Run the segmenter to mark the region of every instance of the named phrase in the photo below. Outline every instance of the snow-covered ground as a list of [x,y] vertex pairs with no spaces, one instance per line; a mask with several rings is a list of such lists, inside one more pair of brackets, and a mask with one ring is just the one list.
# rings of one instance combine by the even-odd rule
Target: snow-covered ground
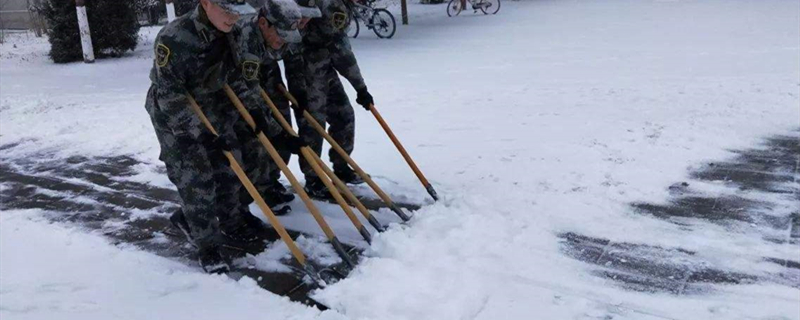
[[[698,233],[658,219],[632,214],[629,202],[664,202],[668,195],[666,188],[704,160],[730,158],[729,149],[752,147],[763,137],[800,128],[800,1],[726,1],[718,0],[666,1],[505,1],[497,16],[465,13],[448,19],[443,5],[410,5],[411,26],[401,26],[392,40],[380,40],[365,30],[352,42],[368,85],[382,113],[444,199],[419,211],[409,226],[397,226],[377,236],[367,258],[350,277],[316,294],[335,309],[320,313],[264,291],[251,282],[199,274],[195,269],[130,248],[112,246],[98,236],[46,222],[37,211],[5,211],[0,214],[0,319],[201,319],[266,317],[284,319],[800,319],[800,289],[768,284],[721,286],[709,294],[684,296],[626,291],[588,273],[588,266],[561,253],[557,234],[568,232],[627,242],[710,253],[720,265],[737,270],[761,270],[763,254],[785,259],[800,260],[797,245],[771,243],[715,227]],[[127,58],[56,66],[47,59],[47,41],[27,35],[10,35],[0,49],[0,144],[21,143],[0,153],[3,159],[49,154],[57,158],[130,154],[149,164],[134,178],[168,186],[167,178],[156,173],[158,147],[144,104],[156,28],[143,29],[141,46]],[[386,187],[393,193],[404,193],[411,199],[423,199],[425,193],[370,114],[357,107],[357,145],[354,156],[369,173],[395,183]]]

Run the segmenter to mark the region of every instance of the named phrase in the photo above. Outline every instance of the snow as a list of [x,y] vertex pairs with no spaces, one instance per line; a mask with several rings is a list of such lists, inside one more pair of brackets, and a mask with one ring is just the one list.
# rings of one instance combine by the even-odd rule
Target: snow
[[[288,261],[292,259],[291,253],[286,245],[282,242],[274,242],[261,253],[255,256],[249,255],[246,257],[233,262],[244,266],[251,266],[259,270],[265,271],[282,272],[290,272],[293,271],[280,261]],[[296,243],[300,249],[306,256],[310,260],[321,266],[328,266],[343,262],[341,258],[337,255],[332,247],[315,238],[309,238],[301,236],[296,239]]]
[[[2,294],[0,319],[216,318],[229,317],[399,319],[800,319],[800,290],[771,284],[716,286],[713,294],[686,296],[626,291],[588,273],[588,266],[561,254],[557,234],[570,231],[606,239],[703,252],[710,260],[733,270],[763,271],[762,256],[798,260],[797,246],[760,241],[747,232],[734,233],[710,224],[701,230],[686,230],[665,221],[630,213],[629,202],[665,202],[669,185],[686,178],[687,170],[706,160],[729,158],[731,149],[751,147],[767,135],[788,133],[800,127],[800,4],[793,0],[563,1],[504,1],[497,16],[485,16],[465,10],[459,17],[447,18],[444,5],[410,5],[410,26],[400,26],[393,40],[380,40],[365,30],[352,42],[359,64],[379,110],[444,199],[419,211],[407,226],[395,224],[384,234],[376,234],[367,258],[349,278],[318,292],[316,297],[335,308],[322,314],[260,290],[253,283],[199,274],[196,269],[128,248],[115,248],[96,236],[45,222],[33,211],[4,211],[0,216]],[[144,28],[140,48],[125,59],[98,61],[94,64],[54,65],[47,60],[45,40],[11,34],[0,50],[0,142],[21,144],[1,152],[0,159],[46,154],[56,158],[129,154],[148,163],[157,163],[158,147],[144,104],[156,28]],[[410,199],[423,199],[426,194],[370,114],[356,106],[357,138],[354,158],[392,194],[405,194]],[[357,242],[360,237],[333,204],[322,209],[343,241]],[[281,220],[291,227],[319,233],[311,218],[296,212]],[[155,166],[144,166],[134,180],[169,185]],[[266,269],[274,256],[253,258]],[[723,186],[703,185],[704,192],[719,193]],[[382,221],[398,221],[388,212],[381,213]],[[285,248],[273,248],[272,256],[285,255]],[[399,8],[390,6],[399,22]]]
[[[324,312],[294,303],[263,290],[252,280],[245,278],[237,282],[225,276],[206,275],[183,264],[131,249],[122,250],[109,245],[102,237],[52,224],[38,217],[42,213],[34,211],[5,211],[0,217],[0,258],[2,262],[0,316],[4,319],[219,319],[235,314],[249,318],[262,317],[266,309],[271,316],[281,319],[346,319],[331,312]],[[30,252],[35,247],[36,255]]]

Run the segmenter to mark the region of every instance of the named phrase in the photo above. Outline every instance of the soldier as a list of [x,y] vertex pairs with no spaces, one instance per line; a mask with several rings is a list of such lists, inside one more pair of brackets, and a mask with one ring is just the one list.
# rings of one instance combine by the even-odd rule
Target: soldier
[[[348,9],[341,0],[298,0],[298,5],[319,8],[322,14],[320,18],[311,19],[306,25],[303,31],[303,56],[306,67],[305,71],[307,87],[307,109],[319,122],[329,124],[329,132],[348,154],[353,152],[355,123],[353,108],[339,78],[339,73],[347,79],[357,92],[357,102],[368,110],[373,101],[362,76],[345,31],[349,23]],[[353,184],[364,183],[361,179],[348,165],[344,159],[331,148],[329,155],[336,175],[344,181]],[[316,153],[321,153],[322,137],[307,122],[301,114],[296,114],[300,135]],[[329,196],[323,184],[306,162],[301,160],[301,168],[306,178],[306,190],[311,196],[323,198]]]
[[[300,8],[291,0],[281,0],[279,1],[269,1],[261,8],[256,16],[241,21],[241,32],[236,34],[242,67],[251,72],[244,77],[252,86],[264,88],[267,93],[286,119],[290,119],[291,115],[288,101],[278,89],[278,86],[283,84],[278,60],[283,59],[286,67],[286,75],[293,92],[300,96],[305,95],[296,89],[305,87],[305,78],[302,72],[304,68],[301,55],[295,53],[296,46],[301,40],[299,33],[282,36],[276,32],[276,25],[284,21],[293,21],[302,16],[302,20],[320,16],[319,10],[315,8]],[[269,195],[268,203],[273,206],[277,206],[292,201],[294,197],[279,180],[281,172],[273,161],[253,161],[247,164],[257,166],[260,172],[265,172],[256,184],[257,188],[266,190],[265,194]],[[288,163],[291,153],[283,147],[278,150],[284,162]],[[264,148],[248,149],[247,153],[265,153]],[[288,206],[273,211],[277,213],[285,213]],[[282,27],[296,30],[298,24]],[[291,18],[280,16],[285,14],[297,15]],[[249,155],[255,159],[259,155]],[[271,114],[270,110],[265,111]]]
[[[242,212],[239,203],[240,183],[229,167],[222,151],[232,152],[240,160],[239,142],[233,128],[240,117],[222,89],[227,82],[244,101],[255,118],[261,119],[258,129],[296,151],[303,143],[283,132],[279,125],[266,116],[256,102],[260,101],[238,73],[230,70],[237,70],[228,35],[235,27],[240,15],[255,12],[241,0],[201,0],[194,11],[180,17],[163,28],[155,40],[155,60],[150,76],[152,83],[148,93],[145,107],[150,115],[161,149],[160,159],[165,163],[170,180],[176,185],[182,201],[182,209],[170,218],[198,249],[198,261],[205,271],[214,273],[225,272],[230,269],[227,260],[218,250],[221,243],[228,242],[239,244],[257,239],[264,226],[248,212]],[[190,107],[187,95],[193,96],[220,134],[217,138],[207,130]]]

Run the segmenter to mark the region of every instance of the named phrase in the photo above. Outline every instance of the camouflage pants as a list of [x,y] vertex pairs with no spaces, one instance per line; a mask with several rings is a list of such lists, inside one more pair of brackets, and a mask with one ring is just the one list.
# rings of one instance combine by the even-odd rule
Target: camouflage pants
[[[333,138],[348,154],[352,153],[354,146],[355,122],[354,111],[338,75],[330,60],[330,54],[327,49],[319,49],[315,50],[307,50],[304,55],[307,64],[308,104],[307,109],[314,118],[324,126],[328,124],[328,132]],[[299,134],[318,155],[321,151],[323,137],[300,115],[296,115],[299,128]],[[329,152],[329,157],[333,165],[334,169],[347,166],[346,161],[332,148]],[[306,181],[317,176],[305,161],[300,161],[301,169],[306,177]]]
[[[234,126],[240,143],[242,144],[243,157],[245,170],[262,196],[268,198],[268,193],[274,192],[274,190],[280,182],[281,172],[279,168],[249,127],[246,127],[246,123],[242,120]],[[278,78],[270,77],[262,82],[262,86],[288,122],[291,116],[289,102],[278,89],[278,85],[282,84],[278,66],[276,62],[274,66],[278,70],[275,74]],[[271,139],[283,161],[287,163],[290,161],[291,153],[275,143],[274,139]],[[246,190],[242,190],[241,199],[242,206],[247,206],[254,200],[247,194]],[[271,110],[266,110],[266,114],[272,114]]]
[[[190,228],[191,234],[196,244],[201,248],[212,245],[218,241],[220,224],[233,223],[240,220],[238,209],[239,205],[238,194],[242,186],[231,169],[225,161],[216,161],[211,157],[205,145],[191,137],[176,136],[167,125],[168,116],[160,111],[155,98],[155,89],[151,86],[147,98],[145,107],[150,115],[161,149],[159,159],[164,162],[170,180],[177,188],[182,204],[182,209]],[[234,151],[234,155],[241,159],[239,151]]]
[[[268,205],[273,206],[275,203],[269,203],[270,193],[275,192],[275,188],[280,182],[281,171],[258,139],[250,128],[244,130],[236,128],[237,134],[239,141],[242,145],[243,167],[247,175],[251,180],[261,196],[266,200]],[[241,188],[240,197],[240,212],[248,212],[247,207],[254,201],[245,188]],[[282,159],[288,163],[291,153],[274,144],[274,139],[270,139],[273,143]]]

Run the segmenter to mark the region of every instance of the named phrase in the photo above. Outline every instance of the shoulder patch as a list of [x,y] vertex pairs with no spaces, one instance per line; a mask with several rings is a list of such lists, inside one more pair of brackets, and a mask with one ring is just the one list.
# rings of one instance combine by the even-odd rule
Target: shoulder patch
[[331,17],[331,25],[337,30],[343,30],[349,23],[348,15],[345,13],[340,11],[336,11]]
[[156,58],[155,56],[157,66],[159,67],[163,67],[167,65],[168,64],[171,53],[171,51],[166,45],[162,44],[158,44],[156,48]]
[[244,79],[250,81],[258,79],[260,65],[258,62],[252,61],[244,61],[242,64],[242,72]]

